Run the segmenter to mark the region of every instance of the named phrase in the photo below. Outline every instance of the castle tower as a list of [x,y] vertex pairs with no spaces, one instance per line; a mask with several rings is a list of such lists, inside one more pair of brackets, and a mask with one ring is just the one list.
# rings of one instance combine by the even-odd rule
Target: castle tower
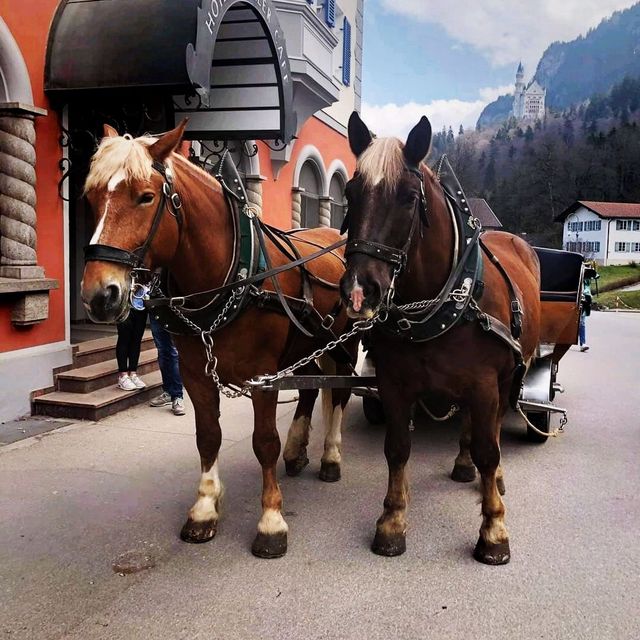
[[513,115],[518,119],[524,118],[524,94],[525,90],[524,75],[524,69],[521,61],[516,72],[515,92],[514,94]]

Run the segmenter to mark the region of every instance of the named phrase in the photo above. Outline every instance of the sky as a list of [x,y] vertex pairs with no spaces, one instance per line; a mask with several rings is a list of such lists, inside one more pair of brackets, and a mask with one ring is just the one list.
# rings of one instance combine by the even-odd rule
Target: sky
[[363,119],[377,135],[395,135],[403,139],[423,114],[428,115],[436,132],[446,126],[473,128],[483,108],[501,94],[512,93],[517,65],[521,60],[525,68],[525,81],[530,80],[545,49],[554,41],[570,41],[594,27],[614,12],[634,5],[637,0],[467,0],[365,0],[365,16],[363,70]]

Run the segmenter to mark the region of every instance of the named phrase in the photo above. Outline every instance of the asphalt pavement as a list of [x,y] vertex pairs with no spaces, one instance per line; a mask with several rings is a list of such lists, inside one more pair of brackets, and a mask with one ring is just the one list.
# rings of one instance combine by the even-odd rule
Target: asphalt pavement
[[[186,417],[175,417],[165,409],[136,408],[96,423],[77,423],[0,448],[0,639],[207,639],[456,639],[637,639],[640,635],[640,471],[639,396],[640,314],[593,313],[588,323],[589,353],[573,349],[562,359],[559,378],[567,392],[555,400],[570,410],[565,434],[540,446],[526,443],[524,426],[512,415],[503,429],[507,522],[511,537],[512,563],[501,567],[483,566],[471,558],[480,523],[478,484],[458,485],[448,478],[457,449],[456,425],[419,422],[412,438],[410,524],[407,553],[397,559],[374,556],[369,548],[386,487],[386,466],[382,450],[383,429],[366,424],[359,399],[351,400],[345,421],[343,480],[326,485],[317,479],[322,445],[321,423],[315,419],[309,466],[299,478],[286,478],[282,462],[279,467],[289,531],[289,554],[278,560],[258,560],[251,555],[250,546],[260,512],[260,471],[251,449],[251,406],[245,399],[224,404],[221,473],[226,490],[221,524],[216,539],[204,545],[187,545],[178,539],[180,528],[195,497],[199,471],[191,406]],[[280,432],[287,429],[295,405],[280,405]],[[130,560],[147,568],[127,574]]]

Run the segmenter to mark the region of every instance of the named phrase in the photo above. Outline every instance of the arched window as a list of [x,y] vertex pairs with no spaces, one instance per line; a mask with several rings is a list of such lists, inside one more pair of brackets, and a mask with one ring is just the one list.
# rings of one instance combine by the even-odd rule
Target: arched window
[[319,200],[321,193],[321,181],[318,169],[315,163],[311,160],[306,160],[300,170],[299,181],[299,186],[301,190],[301,226],[304,228],[311,228],[319,226]]
[[345,182],[343,177],[339,172],[335,172],[330,180],[329,194],[331,201],[331,227],[338,229],[340,229],[346,213],[346,199],[344,194],[345,188]]

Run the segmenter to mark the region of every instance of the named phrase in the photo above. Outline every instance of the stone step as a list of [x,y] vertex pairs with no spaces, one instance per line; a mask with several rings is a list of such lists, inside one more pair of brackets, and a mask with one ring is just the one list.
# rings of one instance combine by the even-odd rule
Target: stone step
[[62,391],[56,391],[34,398],[33,403],[33,415],[45,415],[57,418],[83,419],[95,421],[142,403],[146,402],[160,392],[162,383],[160,371],[155,371],[141,377],[148,386],[144,389],[129,392],[118,389],[115,385],[103,388],[87,393],[73,393]]
[[[80,343],[74,347],[74,367],[83,367],[101,362],[115,359],[116,355],[115,350],[117,340],[117,336],[110,336]],[[146,330],[143,336],[141,344],[141,352],[155,347],[151,332],[152,331]]]
[[[98,363],[72,369],[59,373],[55,376],[56,380],[56,391],[76,393],[89,393],[98,389],[115,385],[118,378],[118,369],[117,360],[113,359]],[[138,374],[142,376],[158,370],[157,351],[154,347],[141,352],[138,368]]]

